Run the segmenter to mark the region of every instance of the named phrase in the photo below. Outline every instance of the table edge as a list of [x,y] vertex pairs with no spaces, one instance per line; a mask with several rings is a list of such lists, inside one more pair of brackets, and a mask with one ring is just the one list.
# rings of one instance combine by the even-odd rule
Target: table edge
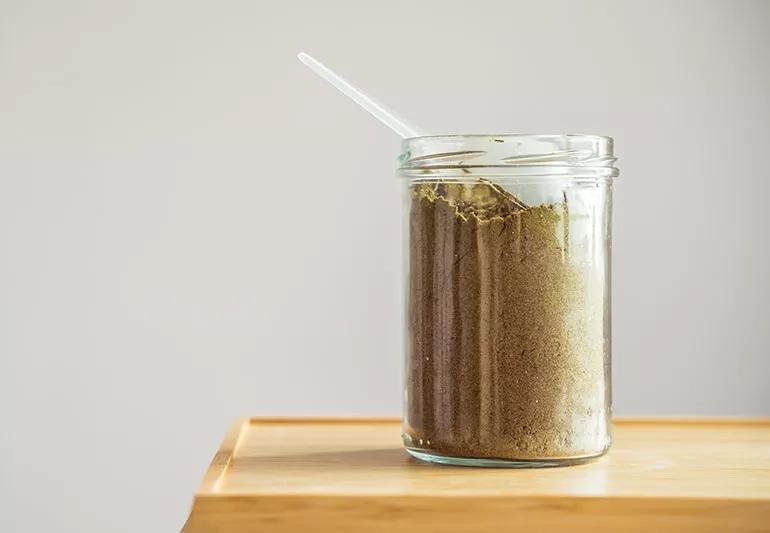
[[[400,424],[402,419],[394,417],[257,417],[239,417],[230,427],[222,443],[213,458],[195,495],[196,502],[199,497],[233,497],[232,493],[218,493],[217,488],[228,469],[237,448],[247,427],[257,425],[320,425],[381,425]],[[682,426],[705,425],[728,426],[770,426],[770,417],[736,417],[722,416],[718,417],[702,416],[647,417],[637,416],[613,418],[613,425],[631,426],[636,425],[677,425]]]

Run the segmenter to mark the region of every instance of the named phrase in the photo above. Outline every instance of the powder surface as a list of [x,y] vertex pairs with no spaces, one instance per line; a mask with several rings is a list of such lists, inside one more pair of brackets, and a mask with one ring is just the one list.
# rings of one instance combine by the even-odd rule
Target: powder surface
[[531,460],[587,457],[601,453],[608,447],[608,415],[609,373],[605,361],[604,277],[597,275],[589,253],[570,256],[570,220],[567,202],[530,207],[493,183],[457,184],[439,182],[414,184],[411,189],[408,312],[407,403],[405,438],[407,447],[450,456]]

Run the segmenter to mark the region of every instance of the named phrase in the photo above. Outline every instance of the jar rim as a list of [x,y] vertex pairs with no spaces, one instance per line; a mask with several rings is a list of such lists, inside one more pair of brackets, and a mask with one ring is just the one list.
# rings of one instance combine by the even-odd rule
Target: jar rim
[[593,138],[613,142],[613,137],[595,134],[573,133],[504,133],[500,134],[482,133],[472,133],[470,134],[435,134],[410,137],[403,139],[404,142],[411,141],[416,139],[471,138],[561,138],[565,137],[580,138]]
[[611,137],[591,134],[451,134],[422,136],[403,139],[402,152],[399,158],[401,174],[406,177],[451,176],[461,172],[465,174],[482,173],[486,175],[566,176],[570,175],[590,177],[616,177],[620,172],[615,168],[614,141]]

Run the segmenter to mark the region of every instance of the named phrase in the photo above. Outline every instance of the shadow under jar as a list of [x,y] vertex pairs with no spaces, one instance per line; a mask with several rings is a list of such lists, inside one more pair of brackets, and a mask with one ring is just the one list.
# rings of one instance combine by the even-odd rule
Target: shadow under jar
[[452,135],[405,139],[399,172],[406,184],[406,374],[404,440],[407,451],[420,459],[440,463],[485,466],[551,466],[579,463],[604,455],[610,444],[611,393],[610,372],[610,261],[612,180],[617,176],[612,138],[588,135]]

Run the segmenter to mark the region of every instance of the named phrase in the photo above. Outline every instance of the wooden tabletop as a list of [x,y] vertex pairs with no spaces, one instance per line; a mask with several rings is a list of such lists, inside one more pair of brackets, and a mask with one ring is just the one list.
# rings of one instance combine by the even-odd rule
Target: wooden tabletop
[[604,531],[770,531],[770,419],[619,420],[614,423],[611,453],[596,462],[584,465],[541,469],[492,469],[430,465],[409,457],[400,445],[400,422],[393,420],[349,419],[249,419],[236,422],[215,457],[198,492],[184,533],[298,532],[382,531],[423,532]]

